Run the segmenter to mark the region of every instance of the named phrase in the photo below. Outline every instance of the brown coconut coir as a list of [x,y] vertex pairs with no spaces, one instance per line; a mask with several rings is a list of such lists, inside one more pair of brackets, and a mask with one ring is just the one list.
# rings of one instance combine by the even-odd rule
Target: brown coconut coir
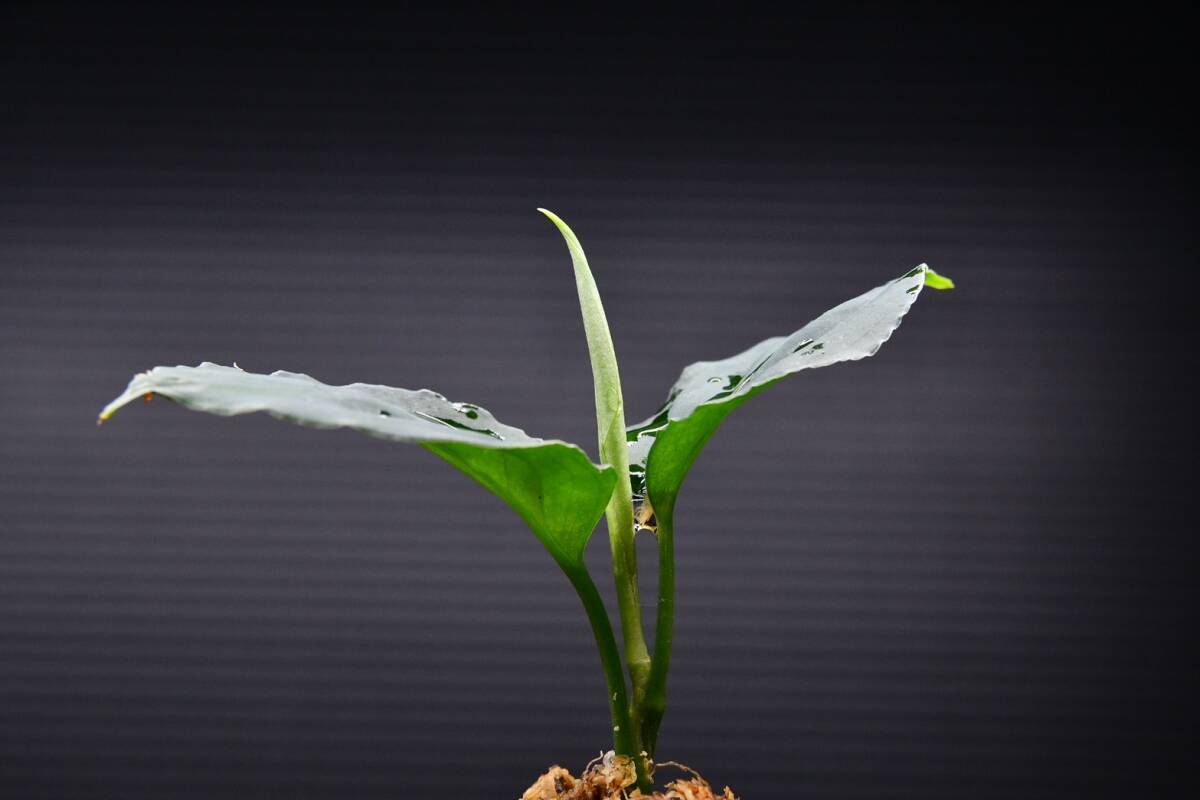
[[655,767],[674,767],[688,773],[690,777],[679,778],[669,783],[664,790],[648,795],[642,794],[636,787],[636,775],[632,760],[609,751],[590,763],[579,778],[575,778],[569,771],[559,766],[552,767],[545,773],[522,795],[521,800],[623,800],[637,798],[648,800],[738,800],[727,786],[721,794],[715,793],[708,782],[693,770],[675,762],[658,763]]

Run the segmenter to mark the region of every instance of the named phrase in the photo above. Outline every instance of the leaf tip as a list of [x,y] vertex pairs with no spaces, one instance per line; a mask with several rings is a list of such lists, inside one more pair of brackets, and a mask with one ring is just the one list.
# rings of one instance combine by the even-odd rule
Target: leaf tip
[[545,216],[566,236],[571,233],[570,229],[562,219],[555,213],[545,208],[539,207],[536,210]]
[[926,264],[922,264],[925,274],[925,285],[936,290],[948,290],[956,288],[953,280],[936,272]]
[[139,392],[131,393],[128,389],[127,391],[104,407],[100,412],[97,418],[97,426],[101,425],[112,417],[122,408],[132,400],[139,396],[143,398],[145,402],[149,403],[154,397],[155,392]]

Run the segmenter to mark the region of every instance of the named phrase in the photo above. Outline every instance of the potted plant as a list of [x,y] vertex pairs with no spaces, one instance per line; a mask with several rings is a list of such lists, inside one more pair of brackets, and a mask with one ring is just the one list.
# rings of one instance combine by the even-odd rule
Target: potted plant
[[[657,738],[666,707],[675,608],[674,515],[678,493],[695,459],[726,416],[747,400],[787,376],[803,370],[872,356],[891,335],[924,288],[949,289],[954,283],[923,264],[828,311],[790,335],[769,338],[729,358],[689,365],[671,388],[663,405],[642,422],[627,426],[617,362],[600,295],[578,239],[561,218],[542,210],[563,234],[571,256],[594,379],[600,464],[593,463],[580,447],[563,441],[540,439],[496,420],[486,409],[470,403],[450,401],[438,393],[365,384],[330,386],[297,372],[258,374],[205,362],[197,366],[156,367],[133,378],[124,392],[101,411],[100,423],[133,400],[161,396],[193,409],[226,416],[260,411],[297,424],[320,428],[349,428],[386,440],[420,444],[500,497],[526,522],[577,591],[595,639],[609,699],[612,750],[587,768],[580,779],[555,766],[526,791],[527,799],[648,795],[653,792]],[[619,641],[599,592],[584,563],[584,551],[601,514],[607,519],[621,635]],[[647,642],[641,616],[635,538],[642,531],[657,538],[658,596],[654,642]],[[668,785],[666,796],[699,798],[712,795],[707,783],[693,773]]]

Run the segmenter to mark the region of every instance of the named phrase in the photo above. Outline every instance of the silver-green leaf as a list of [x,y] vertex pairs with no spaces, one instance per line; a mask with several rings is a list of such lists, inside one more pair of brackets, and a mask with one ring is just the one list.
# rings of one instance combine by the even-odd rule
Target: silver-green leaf
[[634,490],[643,506],[639,509],[638,520],[649,519],[649,508],[661,514],[672,512],[678,491],[700,451],[727,415],[737,406],[785,376],[804,370],[869,357],[890,337],[927,283],[933,288],[949,288],[954,284],[922,264],[899,278],[833,308],[790,335],[767,339],[732,357],[717,361],[696,363],[686,367],[670,391],[666,402],[652,417],[627,429],[629,460]]
[[563,568],[583,569],[583,550],[610,497],[616,478],[613,468],[595,466],[578,446],[559,441],[539,439],[495,419],[486,409],[473,404],[451,402],[436,392],[358,383],[333,387],[302,374],[280,371],[268,375],[246,372],[238,368],[205,363],[197,367],[157,367],[134,377],[125,392],[103,409],[99,421],[106,420],[122,407],[142,397],[163,396],[191,409],[224,416],[261,412],[296,424],[317,428],[347,428],[390,441],[421,444],[495,493],[520,515]]

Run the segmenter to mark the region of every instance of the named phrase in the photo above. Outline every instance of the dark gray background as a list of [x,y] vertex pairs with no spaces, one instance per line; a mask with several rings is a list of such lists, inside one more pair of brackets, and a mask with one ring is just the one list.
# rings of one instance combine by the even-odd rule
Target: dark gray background
[[[677,648],[660,756],[685,761],[748,798],[1170,796],[1193,765],[1187,715],[1194,661],[1184,657],[1194,551],[1183,513],[1192,424],[1187,382],[1194,209],[1182,111],[1192,87],[1185,39],[1126,16],[967,17],[951,9],[852,5],[780,19],[726,19],[704,29],[650,18],[581,20],[542,11],[502,33],[497,20],[359,19],[251,12],[232,17],[10,5],[3,21],[3,143],[0,166],[0,798],[514,797],[552,761],[577,769],[609,743],[603,686],[587,628],[569,586],[513,513],[425,452],[342,433],[304,431],[261,417],[218,420],[157,402],[94,428],[94,414],[136,371],[158,364],[215,362],[438,390],[533,432],[594,446],[589,369],[565,246],[534,206],[556,209],[582,237],[607,303],[632,419],[652,410],[686,362],[729,355],[925,261],[959,281],[957,292],[926,295],[876,359],[797,376],[734,414],[701,457],[680,502]],[[607,593],[604,534],[592,540],[594,572]]]

